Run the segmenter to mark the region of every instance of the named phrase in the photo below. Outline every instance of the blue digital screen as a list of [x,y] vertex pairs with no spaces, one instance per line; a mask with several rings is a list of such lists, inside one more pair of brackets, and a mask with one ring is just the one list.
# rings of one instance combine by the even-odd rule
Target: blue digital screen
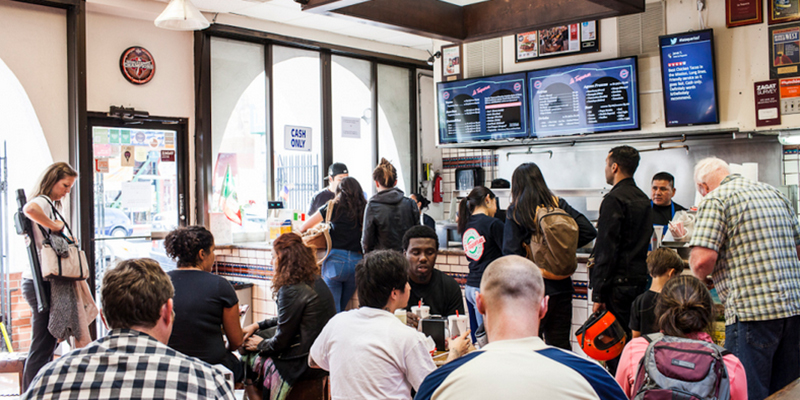
[[535,136],[542,137],[640,129],[638,96],[637,57],[625,58],[532,71],[527,73],[528,88],[533,122],[533,132]]
[[529,136],[530,130],[527,112],[525,80],[525,72],[448,82],[440,82],[437,87],[439,126],[439,144],[445,144],[498,139],[521,138]]
[[663,36],[659,37],[661,66],[664,99],[665,121],[667,127],[708,124],[715,124],[719,122],[718,105],[715,84],[715,70],[714,59],[713,30],[707,30]]

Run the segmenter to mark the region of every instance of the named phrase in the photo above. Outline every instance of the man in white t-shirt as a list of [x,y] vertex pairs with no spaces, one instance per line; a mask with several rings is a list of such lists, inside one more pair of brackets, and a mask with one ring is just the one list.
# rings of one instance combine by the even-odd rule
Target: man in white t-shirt
[[476,302],[477,310],[484,315],[484,324],[489,342],[486,346],[438,369],[429,375],[421,385],[415,399],[507,399],[526,398],[604,400],[627,400],[625,394],[610,374],[597,363],[561,349],[546,345],[538,335],[540,319],[546,314],[547,302],[541,273],[534,263],[523,257],[512,255],[500,258],[491,263],[484,272]]
[[[402,323],[394,314],[394,310],[406,308],[410,292],[407,276],[407,260],[398,252],[386,250],[369,253],[356,267],[356,281],[360,308],[338,314],[329,321],[312,346],[309,357],[309,366],[325,369],[330,372],[332,399],[411,399],[411,390],[417,390],[425,377],[435,369],[424,335]],[[451,342],[449,360],[454,359],[465,352],[468,342],[463,335]]]

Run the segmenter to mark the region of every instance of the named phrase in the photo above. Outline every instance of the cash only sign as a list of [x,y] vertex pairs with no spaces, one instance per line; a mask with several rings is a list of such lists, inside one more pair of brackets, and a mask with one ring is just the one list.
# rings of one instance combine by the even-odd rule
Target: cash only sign
[[286,150],[301,151],[306,151],[310,152],[312,149],[312,129],[309,127],[296,126],[286,125],[284,131],[285,133],[284,146]]

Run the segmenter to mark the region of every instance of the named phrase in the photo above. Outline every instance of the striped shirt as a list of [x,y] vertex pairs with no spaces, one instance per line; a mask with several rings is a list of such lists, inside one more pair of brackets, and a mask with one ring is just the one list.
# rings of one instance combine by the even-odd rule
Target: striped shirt
[[21,399],[142,399],[234,399],[233,391],[221,372],[201,360],[187,356],[172,349],[145,333],[128,329],[117,329],[111,331],[108,335],[68,354],[46,365],[37,375]]
[[625,394],[611,375],[597,363],[564,350],[548,346],[538,337],[526,338],[493,342],[476,351],[449,363],[428,375],[420,387],[414,400],[443,399],[517,399],[522,398],[604,400],[627,400]]
[[800,315],[800,265],[796,248],[800,243],[800,231],[797,218],[788,200],[772,186],[749,180],[736,173],[726,177],[717,188],[709,193],[700,204],[690,245],[704,247],[715,251],[719,254],[712,275],[718,294],[725,307],[726,324],[730,325],[740,321],[759,321],[779,319]]

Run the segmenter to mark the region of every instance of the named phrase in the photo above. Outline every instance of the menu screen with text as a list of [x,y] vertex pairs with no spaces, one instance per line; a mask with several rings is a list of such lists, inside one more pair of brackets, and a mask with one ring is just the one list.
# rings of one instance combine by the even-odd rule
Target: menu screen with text
[[719,122],[718,107],[715,82],[713,31],[710,29],[706,30],[659,37],[665,116],[665,123],[667,127],[707,124],[715,124]]
[[640,129],[637,72],[637,57],[625,58],[532,71],[527,74],[530,102],[534,127],[533,132],[537,137],[542,137]]
[[448,82],[442,82],[438,84],[439,143],[444,144],[499,139],[523,138],[529,136],[530,131],[528,122],[525,86],[525,72]]

